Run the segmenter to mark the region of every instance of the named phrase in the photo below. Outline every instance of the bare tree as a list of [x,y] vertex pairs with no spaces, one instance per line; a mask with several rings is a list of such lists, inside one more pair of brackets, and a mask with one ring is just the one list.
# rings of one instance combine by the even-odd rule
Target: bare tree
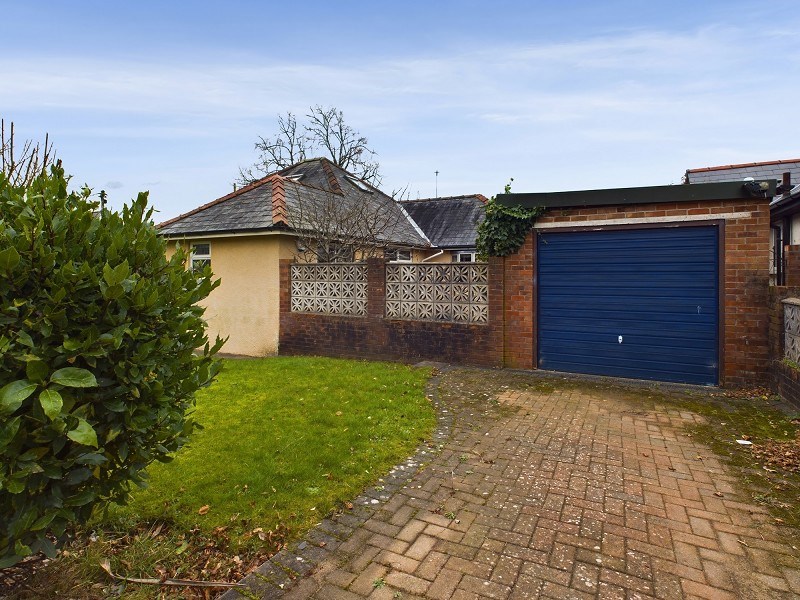
[[365,202],[360,198],[349,198],[330,192],[313,196],[303,196],[291,209],[290,225],[297,235],[299,255],[305,260],[320,262],[349,262],[374,257],[383,257],[387,249],[397,247],[404,231],[407,231],[407,218],[400,206],[389,197],[374,198],[372,202]]
[[333,107],[327,108],[318,105],[310,107],[306,124],[299,123],[295,115],[288,111],[285,116],[278,116],[278,130],[275,136],[266,138],[260,136],[254,147],[259,153],[259,158],[252,166],[240,169],[238,184],[248,184],[273,171],[285,168],[316,154],[321,153],[338,165],[374,185],[378,185],[381,179],[376,154],[368,145],[368,139],[346,123],[342,111]]
[[278,132],[273,139],[259,136],[259,140],[255,145],[256,150],[260,153],[258,161],[252,166],[245,168],[241,168],[237,183],[248,184],[275,170],[283,168],[304,160],[307,156],[313,140],[301,126],[298,130],[298,123],[295,115],[288,111],[286,117],[278,115]]
[[13,121],[9,123],[8,133],[7,133],[5,120],[0,118],[0,170],[12,186],[28,186],[34,179],[45,171],[55,160],[55,153],[48,134],[46,134],[43,145],[38,142],[35,143],[31,140],[25,140],[20,148],[15,142],[15,131]]

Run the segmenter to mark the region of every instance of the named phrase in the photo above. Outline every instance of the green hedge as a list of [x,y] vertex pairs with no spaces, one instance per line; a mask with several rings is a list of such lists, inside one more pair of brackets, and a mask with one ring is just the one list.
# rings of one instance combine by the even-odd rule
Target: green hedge
[[132,483],[144,485],[144,469],[154,461],[168,461],[171,454],[185,443],[194,426],[190,416],[196,389],[209,384],[220,368],[215,356],[222,343],[209,344],[199,302],[216,286],[209,270],[199,273],[186,270],[183,251],[167,260],[164,241],[157,236],[144,193],[120,212],[101,209],[90,198],[90,191],[71,192],[60,164],[25,188],[13,188],[0,173],[0,494],[0,567],[11,565],[37,550],[51,555],[70,524],[86,521],[93,509],[110,501],[123,503]]

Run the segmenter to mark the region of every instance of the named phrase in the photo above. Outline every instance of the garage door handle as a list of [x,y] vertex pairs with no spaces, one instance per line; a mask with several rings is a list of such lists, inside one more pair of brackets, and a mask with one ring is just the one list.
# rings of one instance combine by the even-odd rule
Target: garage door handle
[[622,344],[621,343],[623,342],[623,337],[624,336],[620,335],[618,337],[618,343]]

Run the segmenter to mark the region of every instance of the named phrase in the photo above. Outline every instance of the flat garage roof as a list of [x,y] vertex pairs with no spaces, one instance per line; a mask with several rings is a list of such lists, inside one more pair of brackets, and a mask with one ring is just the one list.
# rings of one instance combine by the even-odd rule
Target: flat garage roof
[[[713,200],[748,199],[754,198],[742,181],[724,182],[607,189],[537,193],[523,193],[497,194],[496,201],[505,206],[521,205],[527,207],[537,207],[556,208],[642,204],[660,202],[692,202]],[[777,180],[766,180],[768,187],[765,198],[774,197]]]

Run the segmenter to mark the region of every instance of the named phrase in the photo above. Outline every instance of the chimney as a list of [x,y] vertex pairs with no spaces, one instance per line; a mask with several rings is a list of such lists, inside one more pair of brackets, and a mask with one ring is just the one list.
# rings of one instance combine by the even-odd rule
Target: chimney
[[791,187],[791,172],[784,172],[782,175],[782,185],[783,189],[787,192],[790,191]]

